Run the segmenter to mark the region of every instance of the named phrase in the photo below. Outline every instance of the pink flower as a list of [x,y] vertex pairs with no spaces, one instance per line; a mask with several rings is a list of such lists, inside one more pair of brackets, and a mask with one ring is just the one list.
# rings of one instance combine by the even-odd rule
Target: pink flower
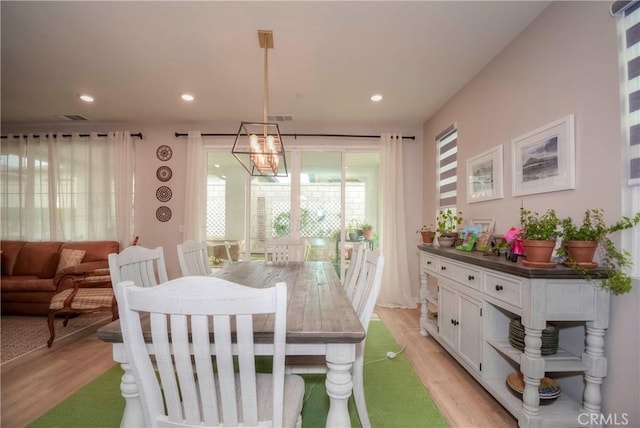
[[509,243],[513,243],[516,240],[520,238],[520,234],[522,233],[522,229],[514,227],[511,227],[504,235],[505,240]]

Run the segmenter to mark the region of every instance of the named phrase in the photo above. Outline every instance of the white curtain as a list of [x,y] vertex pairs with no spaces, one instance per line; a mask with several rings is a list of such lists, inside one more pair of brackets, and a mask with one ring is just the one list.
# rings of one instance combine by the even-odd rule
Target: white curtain
[[381,246],[384,250],[385,263],[383,272],[382,283],[377,303],[381,306],[396,308],[415,308],[416,304],[411,292],[406,236],[403,174],[403,142],[401,134],[381,134],[381,168],[380,181],[382,212]]
[[52,133],[41,133],[37,136],[32,134],[15,136],[11,135],[3,142],[0,157],[0,176],[2,184],[2,194],[0,198],[0,214],[2,239],[39,240],[90,240],[117,239],[114,183],[115,165],[114,143],[112,139],[99,137],[94,132],[88,137],[81,137],[78,133],[68,136]]
[[109,138],[113,141],[115,153],[115,201],[116,223],[117,238],[120,243],[120,247],[124,248],[128,246],[134,236],[133,219],[134,193],[133,185],[135,157],[134,144],[129,131],[119,132],[109,132]]
[[184,240],[193,240],[200,242],[206,240],[206,181],[205,166],[206,160],[204,150],[204,144],[200,131],[189,131],[187,141],[186,190],[184,220]]

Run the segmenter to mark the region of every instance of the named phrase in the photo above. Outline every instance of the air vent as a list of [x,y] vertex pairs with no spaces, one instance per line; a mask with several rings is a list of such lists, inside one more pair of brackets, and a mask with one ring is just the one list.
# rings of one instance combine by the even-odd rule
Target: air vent
[[66,115],[61,115],[55,116],[58,118],[63,120],[72,121],[88,121],[89,119],[81,115],[77,114],[70,114]]
[[291,121],[293,120],[292,115],[270,115],[269,114],[268,119],[270,122],[278,122]]

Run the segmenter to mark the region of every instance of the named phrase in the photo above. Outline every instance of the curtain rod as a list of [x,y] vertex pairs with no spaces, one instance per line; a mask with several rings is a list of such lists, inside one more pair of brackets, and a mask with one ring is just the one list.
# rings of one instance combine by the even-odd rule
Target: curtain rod
[[[345,138],[380,138],[380,135],[363,135],[341,134],[312,134],[296,133],[290,134],[282,133],[281,136],[292,137],[295,139],[298,137],[322,137]],[[237,136],[237,133],[229,134],[231,133],[202,133],[201,136],[226,137],[233,137]],[[185,137],[189,135],[187,133],[183,133],[175,132],[175,137]],[[402,136],[402,139],[406,139],[415,140],[415,136]]]
[[[136,137],[142,139],[143,139],[143,136],[141,132],[137,133],[130,133],[130,136],[135,138]],[[105,133],[98,133],[97,136],[100,137],[106,137],[109,135]],[[60,134],[61,137],[70,137],[74,134]],[[92,135],[88,134],[79,134],[80,137],[89,137]],[[31,136],[35,138],[40,138],[40,134],[35,134]],[[9,137],[5,135],[1,135],[0,138],[5,139]],[[14,138],[18,138],[21,136],[19,135],[13,135]],[[50,135],[48,134],[42,134],[48,137]],[[55,132],[52,136],[56,136]]]

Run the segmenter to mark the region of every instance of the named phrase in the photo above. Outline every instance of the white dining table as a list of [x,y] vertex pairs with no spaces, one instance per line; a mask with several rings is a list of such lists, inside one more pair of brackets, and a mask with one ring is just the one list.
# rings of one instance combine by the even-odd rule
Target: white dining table
[[[272,287],[278,282],[286,282],[288,291],[286,350],[287,355],[325,355],[327,372],[325,384],[330,403],[326,427],[350,427],[348,401],[353,389],[351,369],[356,357],[356,345],[364,339],[365,331],[344,290],[333,266],[327,262],[297,262],[275,263],[259,261],[249,262],[240,261],[215,270],[212,275],[233,282],[253,287]],[[129,365],[122,339],[119,320],[98,329],[98,337],[102,340],[113,344],[113,359],[119,363],[124,371],[121,382],[121,393],[125,400],[125,409],[120,427],[141,428],[144,424],[141,403],[134,376]],[[267,317],[255,326],[254,335],[257,342],[273,335],[273,322]],[[150,328],[143,326],[146,339],[150,340]]]

